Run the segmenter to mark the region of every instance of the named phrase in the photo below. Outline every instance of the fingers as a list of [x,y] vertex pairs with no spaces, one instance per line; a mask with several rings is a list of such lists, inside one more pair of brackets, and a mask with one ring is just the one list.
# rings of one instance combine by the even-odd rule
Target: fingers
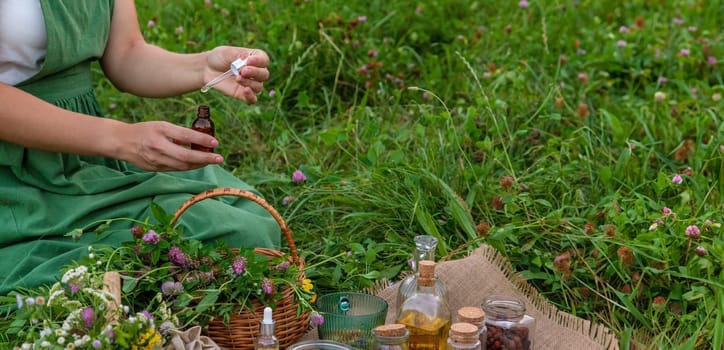
[[169,157],[187,164],[197,164],[204,165],[221,163],[223,160],[221,156],[212,152],[202,152],[187,148],[193,144],[212,149],[218,147],[219,143],[214,137],[207,134],[182,127],[174,127],[168,131],[168,138],[172,141],[173,145],[168,147],[164,153]]
[[247,65],[257,67],[264,68],[268,67],[270,61],[269,57],[266,52],[256,49],[250,49],[246,55],[247,61]]
[[245,80],[255,82],[263,82],[269,79],[269,72],[267,68],[261,68],[253,66],[246,66],[241,70],[239,78]]
[[262,50],[253,49],[249,51],[247,58],[247,66],[242,69],[240,73],[239,82],[253,89],[257,93],[261,91],[262,86],[260,83],[268,80],[270,75],[267,68],[269,64],[269,56]]
[[247,59],[247,65],[241,69],[239,76],[222,82],[213,88],[227,95],[245,102],[248,104],[253,104],[257,102],[257,94],[260,94],[264,88],[264,82],[268,80],[270,76],[268,68],[270,60],[268,54],[262,50],[227,46],[221,46],[214,49],[209,57],[209,67],[214,71],[216,66],[228,66],[229,62],[238,58]]
[[243,100],[248,104],[253,104],[257,102],[257,92],[248,87],[242,87],[241,89],[242,95]]
[[263,89],[264,87],[263,82],[252,79],[242,77],[241,75],[238,79],[237,77],[237,82],[241,85],[247,87],[253,91],[256,94],[260,93]]
[[169,123],[168,128],[164,131],[164,135],[169,139],[180,145],[189,146],[195,144],[210,148],[216,148],[219,144],[216,138],[207,134],[183,127],[172,124]]
[[150,171],[178,171],[195,169],[211,164],[218,164],[223,162],[223,157],[212,152],[205,152],[189,149],[188,145],[197,144],[211,148],[218,147],[218,141],[212,136],[166,122],[147,122],[136,124],[138,132],[136,136],[142,139],[138,144],[139,146],[135,155],[130,161],[139,168]]

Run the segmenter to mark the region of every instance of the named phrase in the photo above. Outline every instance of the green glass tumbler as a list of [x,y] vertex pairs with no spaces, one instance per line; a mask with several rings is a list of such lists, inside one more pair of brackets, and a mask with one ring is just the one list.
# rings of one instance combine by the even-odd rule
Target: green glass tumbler
[[354,292],[337,292],[320,296],[316,302],[316,309],[324,318],[324,323],[318,327],[319,339],[329,340],[349,345],[358,349],[370,349],[373,342],[372,330],[376,327],[384,324],[387,315],[388,305],[383,298],[369,294]]

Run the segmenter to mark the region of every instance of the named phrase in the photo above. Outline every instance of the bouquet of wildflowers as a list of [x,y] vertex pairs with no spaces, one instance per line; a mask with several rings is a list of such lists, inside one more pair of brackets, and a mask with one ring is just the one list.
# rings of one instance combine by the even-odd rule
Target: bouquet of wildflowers
[[114,307],[117,301],[113,295],[103,287],[102,272],[98,264],[90,263],[95,260],[90,257],[86,264],[70,268],[63,274],[61,281],[48,287],[16,293],[17,308],[14,319],[7,331],[16,344],[14,348],[23,350],[36,349],[108,349],[112,348],[156,350],[162,347],[162,337],[151,314],[147,311],[134,312],[127,306]]
[[[250,248],[229,248],[222,242],[211,244],[183,237],[181,229],[170,224],[170,217],[152,202],[152,210],[159,224],[152,225],[146,222],[131,228],[133,239],[115,250],[106,252],[102,258],[107,269],[120,272],[123,283],[123,296],[134,310],[145,309],[152,303],[163,306],[164,313],[172,315],[169,320],[177,327],[185,328],[195,324],[204,326],[213,318],[220,317],[228,321],[232,313],[251,308],[253,300],[272,307],[283,298],[283,292],[289,289],[293,291],[298,307],[298,315],[311,310],[316,297],[312,282],[308,279],[300,279],[301,274],[300,267],[284,255],[272,256],[261,254]],[[311,327],[323,322],[318,313],[312,313]]]
[[[314,327],[324,322],[321,315],[313,310],[312,305],[316,299],[313,283],[308,279],[303,279],[299,266],[280,253],[272,256],[260,254],[249,248],[228,248],[224,243],[210,244],[182,237],[180,228],[171,225],[170,217],[155,203],[151,203],[152,212],[160,224],[138,223],[130,229],[133,239],[116,248],[106,247],[89,247],[89,255],[79,262],[68,267],[61,280],[49,288],[44,287],[16,292],[17,310],[8,332],[16,349],[159,349],[168,342],[172,330],[183,330],[197,325],[204,326],[216,317],[228,322],[233,313],[248,311],[256,300],[263,305],[272,307],[284,297],[284,292],[292,291],[298,307],[297,314],[311,313],[309,326]],[[122,281],[122,302],[119,308],[112,308],[113,296],[103,288],[103,275],[109,271],[118,272]],[[107,222],[95,230],[100,234],[111,222]],[[84,233],[79,229],[68,234],[74,236]]]

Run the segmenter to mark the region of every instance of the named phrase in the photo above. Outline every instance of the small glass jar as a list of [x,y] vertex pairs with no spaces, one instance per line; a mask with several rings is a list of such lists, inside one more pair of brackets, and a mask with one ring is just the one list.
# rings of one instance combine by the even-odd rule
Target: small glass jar
[[484,301],[482,308],[485,313],[485,325],[487,329],[486,346],[486,350],[529,350],[534,349],[535,319],[525,313],[525,304],[519,299],[511,297],[501,296],[492,296]]
[[458,322],[451,325],[447,342],[446,350],[481,350],[481,343],[479,337],[479,327],[470,323],[462,322]]
[[388,325],[384,325],[374,328],[372,332],[374,337],[373,350],[408,350],[408,346],[407,341],[409,337],[409,332],[404,324],[389,324]]
[[456,322],[464,322],[472,324],[478,327],[478,331],[479,339],[481,343],[481,350],[486,350],[487,333],[487,329],[484,322],[485,314],[481,307],[468,306],[458,308],[456,315]]

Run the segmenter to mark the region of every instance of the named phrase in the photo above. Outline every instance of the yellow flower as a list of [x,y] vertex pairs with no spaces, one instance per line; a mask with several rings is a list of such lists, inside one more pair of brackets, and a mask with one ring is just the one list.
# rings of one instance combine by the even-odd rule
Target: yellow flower
[[153,350],[159,348],[162,340],[160,335],[154,328],[150,328],[137,339],[136,343],[132,345],[131,350]]
[[313,289],[313,285],[310,279],[304,279],[302,282],[302,288],[305,292],[309,292]]
[[310,299],[311,304],[312,303],[316,302],[317,298],[317,294],[313,294]]

